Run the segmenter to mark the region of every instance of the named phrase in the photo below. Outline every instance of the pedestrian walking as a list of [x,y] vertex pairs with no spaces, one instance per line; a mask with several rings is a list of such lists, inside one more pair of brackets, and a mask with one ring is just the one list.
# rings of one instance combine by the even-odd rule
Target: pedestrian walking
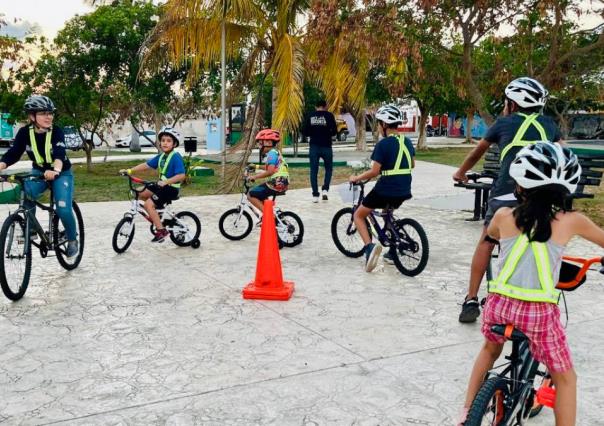
[[328,200],[328,192],[333,170],[333,158],[332,139],[337,133],[336,123],[334,115],[326,109],[327,105],[325,100],[321,99],[315,104],[316,110],[307,117],[303,129],[303,135],[310,138],[309,143],[310,178],[311,182],[313,202],[318,204],[320,195],[319,191],[317,178],[319,167],[319,160],[322,159],[324,164],[325,172],[324,180],[322,188],[322,200]]

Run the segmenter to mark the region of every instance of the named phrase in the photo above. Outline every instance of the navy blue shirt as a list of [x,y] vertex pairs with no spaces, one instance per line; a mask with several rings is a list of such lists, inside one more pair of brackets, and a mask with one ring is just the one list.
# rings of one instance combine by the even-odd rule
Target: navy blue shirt
[[[47,133],[34,133],[36,144],[38,151],[44,160],[44,164],[40,166],[36,163],[35,158],[30,142],[29,126],[25,126],[20,128],[15,137],[13,145],[2,157],[0,161],[5,163],[10,166],[19,161],[25,151],[32,162],[33,168],[42,171],[53,169],[53,163],[46,163],[45,145]],[[70,170],[71,164],[66,155],[64,131],[59,127],[53,126],[51,137],[51,156],[53,161],[58,159],[62,161],[63,165],[62,170]]]
[[[377,194],[387,197],[407,197],[411,195],[411,181],[412,183],[411,173],[406,175],[381,176],[373,189]],[[390,170],[394,169],[395,164],[398,157],[399,149],[399,142],[397,138],[393,136],[389,136],[377,142],[370,159],[381,164],[381,171]],[[414,148],[410,139],[405,136],[404,143],[413,159],[415,153]],[[401,163],[401,168],[412,168],[405,155]]]
[[[169,179],[179,174],[185,174],[185,167],[184,162],[181,155],[176,151],[171,158],[168,164],[165,176]],[[159,161],[161,154],[157,155],[146,162],[148,166],[154,169],[158,169]],[[166,154],[162,162],[161,166],[163,167],[167,158],[169,154]]]
[[[489,129],[484,139],[488,142],[497,144],[501,153],[507,145],[511,143],[525,119],[522,115],[513,114],[498,119]],[[508,152],[501,163],[500,171],[491,191],[490,197],[494,198],[499,196],[513,193],[516,186],[515,181],[510,177],[509,172],[510,166],[521,147],[513,147]],[[536,119],[543,127],[550,142],[558,142],[561,138],[561,134],[555,122],[549,117],[541,115]],[[542,139],[537,129],[531,124],[522,139],[528,141],[539,141]]]

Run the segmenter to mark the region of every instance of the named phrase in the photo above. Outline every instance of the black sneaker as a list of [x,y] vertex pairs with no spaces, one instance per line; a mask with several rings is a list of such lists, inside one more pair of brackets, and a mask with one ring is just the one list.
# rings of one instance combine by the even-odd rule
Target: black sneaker
[[390,264],[390,265],[394,265],[394,261],[392,251],[390,250],[383,255],[384,262]]
[[464,323],[472,323],[476,321],[480,314],[480,306],[477,296],[468,300],[467,295],[462,305],[462,310],[459,316],[459,322]]
[[159,230],[158,229],[155,233],[155,237],[150,241],[152,242],[156,242],[160,243],[164,241],[165,239],[169,234],[168,230],[164,228]]
[[322,193],[322,199],[323,201],[327,201],[328,199],[328,192],[327,190],[323,190]]

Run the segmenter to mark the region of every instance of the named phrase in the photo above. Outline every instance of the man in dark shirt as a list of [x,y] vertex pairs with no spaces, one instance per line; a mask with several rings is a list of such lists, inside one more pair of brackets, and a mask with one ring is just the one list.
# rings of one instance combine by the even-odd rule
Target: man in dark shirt
[[472,260],[469,289],[462,305],[459,321],[464,323],[475,322],[480,313],[478,298],[479,287],[489,262],[494,245],[492,242],[485,240],[487,226],[497,210],[502,207],[514,207],[517,203],[514,193],[516,185],[509,175],[509,168],[519,150],[523,147],[541,141],[559,142],[561,138],[561,133],[552,119],[540,114],[548,95],[547,90],[536,80],[526,77],[521,77],[511,82],[505,89],[505,105],[503,115],[491,126],[486,135],[468,155],[453,177],[455,181],[467,181],[466,172],[473,167],[494,142],[499,146],[501,167],[490,194],[483,232],[480,238]]
[[329,188],[333,170],[333,161],[332,138],[337,134],[337,130],[335,118],[333,114],[325,109],[327,105],[325,100],[319,100],[316,104],[316,111],[309,115],[304,124],[303,129],[303,135],[310,138],[309,145],[310,177],[312,190],[313,202],[318,203],[320,192],[319,194],[317,178],[319,167],[319,160],[323,159],[325,170],[324,182],[322,188],[322,199],[327,201]]
[[[74,184],[74,180],[70,162],[66,156],[65,139],[62,129],[53,125],[55,109],[54,103],[47,96],[33,95],[26,100],[24,108],[28,115],[30,124],[18,130],[13,146],[0,158],[0,172],[18,161],[25,151],[32,162],[32,174],[39,176],[40,180],[29,180],[25,182],[24,190],[30,198],[37,199],[52,184],[56,211],[63,224],[68,241],[66,251],[67,257],[75,257],[79,252],[79,246],[77,238],[77,227],[72,205]],[[28,199],[26,203],[34,210],[35,204]]]

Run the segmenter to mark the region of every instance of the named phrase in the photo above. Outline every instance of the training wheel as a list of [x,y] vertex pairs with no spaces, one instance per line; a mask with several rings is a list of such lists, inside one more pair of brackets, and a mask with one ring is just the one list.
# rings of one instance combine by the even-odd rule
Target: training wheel
[[196,239],[192,241],[191,246],[192,248],[197,249],[199,248],[201,244],[199,239]]

